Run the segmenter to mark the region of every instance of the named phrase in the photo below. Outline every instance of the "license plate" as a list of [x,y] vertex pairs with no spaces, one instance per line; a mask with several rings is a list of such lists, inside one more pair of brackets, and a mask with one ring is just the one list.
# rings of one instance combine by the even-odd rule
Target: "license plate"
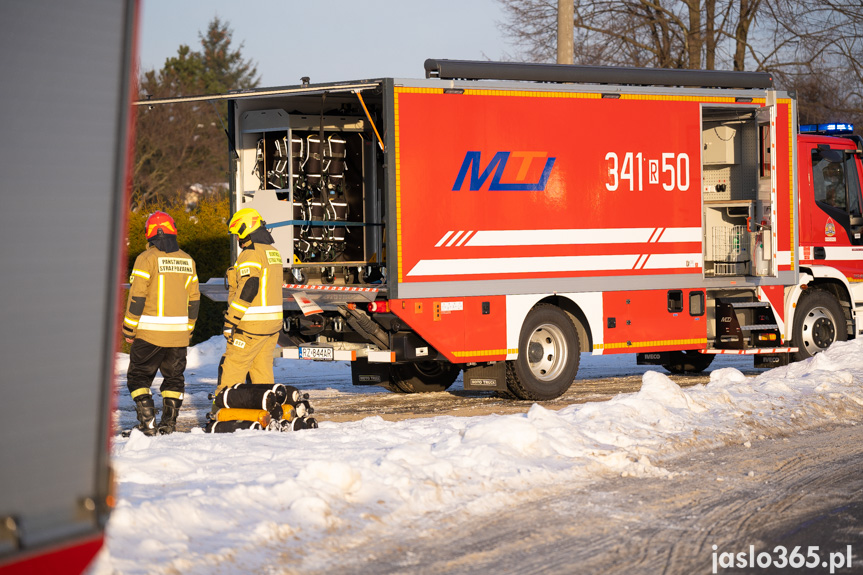
[[308,360],[329,361],[333,361],[334,357],[334,351],[332,347],[299,347],[299,353],[300,359]]

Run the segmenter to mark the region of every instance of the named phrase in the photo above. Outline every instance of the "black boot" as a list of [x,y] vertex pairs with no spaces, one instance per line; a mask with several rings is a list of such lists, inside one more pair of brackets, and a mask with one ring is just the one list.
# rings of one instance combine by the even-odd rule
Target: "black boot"
[[173,433],[176,427],[176,422],[182,402],[182,399],[172,398],[163,398],[163,405],[162,416],[158,430],[160,434],[165,435]]
[[135,405],[137,416],[139,423],[135,428],[141,431],[144,435],[151,436],[155,435],[157,431],[155,427],[155,409],[153,399],[151,395],[147,394],[135,398]]

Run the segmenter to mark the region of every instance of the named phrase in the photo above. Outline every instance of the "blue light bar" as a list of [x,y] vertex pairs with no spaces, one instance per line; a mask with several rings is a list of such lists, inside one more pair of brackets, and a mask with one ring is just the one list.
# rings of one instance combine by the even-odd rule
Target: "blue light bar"
[[854,129],[854,125],[849,123],[824,123],[820,124],[804,124],[799,126],[799,130],[801,134],[839,135],[853,133]]

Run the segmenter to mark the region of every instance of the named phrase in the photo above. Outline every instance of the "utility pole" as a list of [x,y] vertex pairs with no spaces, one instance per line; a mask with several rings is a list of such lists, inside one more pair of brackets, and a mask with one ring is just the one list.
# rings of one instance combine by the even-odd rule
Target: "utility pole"
[[574,40],[574,4],[573,0],[558,0],[557,39],[557,64],[573,64]]

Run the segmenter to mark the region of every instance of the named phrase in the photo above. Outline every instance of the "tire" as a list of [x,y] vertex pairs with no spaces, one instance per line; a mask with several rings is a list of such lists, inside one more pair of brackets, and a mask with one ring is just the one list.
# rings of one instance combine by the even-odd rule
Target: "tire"
[[822,290],[813,290],[806,293],[798,303],[793,326],[792,337],[792,344],[799,349],[794,356],[795,361],[804,360],[826,349],[834,342],[847,340],[846,318],[841,306],[836,298],[831,294]]
[[561,397],[571,386],[578,371],[580,356],[578,333],[568,314],[556,306],[541,303],[532,309],[523,324],[519,338],[519,355],[517,360],[507,362],[507,387],[515,397],[525,400],[549,400]]
[[[391,385],[398,388],[402,393],[419,393],[442,392],[449,388],[457,378],[460,372],[460,368],[450,363],[433,361],[415,363],[397,364],[391,365]],[[389,385],[384,387],[392,389]]]
[[381,383],[381,386],[391,392],[400,394],[407,393],[407,392],[393,382]]
[[673,374],[696,373],[701,373],[711,364],[715,356],[712,354],[703,354],[693,350],[670,352],[670,363],[661,366]]

